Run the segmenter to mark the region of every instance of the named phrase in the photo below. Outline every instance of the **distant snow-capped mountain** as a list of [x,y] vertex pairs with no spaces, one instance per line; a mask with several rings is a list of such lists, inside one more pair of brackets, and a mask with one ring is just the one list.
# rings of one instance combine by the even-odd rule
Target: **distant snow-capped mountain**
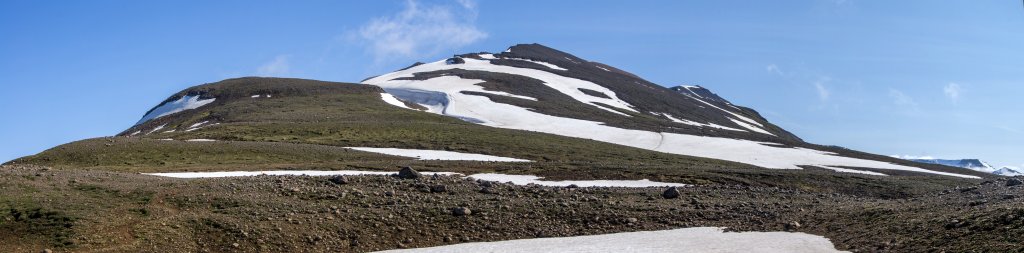
[[977,171],[988,173],[993,173],[998,170],[989,164],[979,159],[908,159],[912,161],[924,163],[944,165],[947,166],[964,168]]
[[1000,169],[993,172],[992,173],[997,175],[1006,176],[1024,176],[1024,171],[1019,168],[1015,167],[1005,166]]

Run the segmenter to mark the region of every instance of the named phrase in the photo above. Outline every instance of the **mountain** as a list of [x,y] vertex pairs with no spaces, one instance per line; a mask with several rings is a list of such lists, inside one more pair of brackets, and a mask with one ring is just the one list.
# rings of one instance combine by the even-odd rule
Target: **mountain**
[[[866,175],[914,175],[927,174],[971,178],[983,175],[835,147],[810,144],[762,117],[756,110],[736,105],[701,86],[662,87],[618,68],[580,58],[536,43],[512,46],[501,53],[471,53],[419,64],[367,79],[358,84],[279,78],[239,78],[191,87],[172,95],[151,109],[133,126],[118,134],[118,138],[98,138],[69,143],[11,163],[88,167],[140,171],[157,171],[182,168],[207,170],[245,164],[263,167],[345,168],[405,163],[408,159],[384,158],[347,149],[344,155],[331,151],[338,147],[363,147],[443,150],[536,161],[532,166],[510,165],[475,165],[465,169],[487,170],[499,167],[528,167],[548,174],[560,174],[568,168],[595,168],[639,168],[665,175],[707,170],[758,168],[792,170],[814,169]],[[184,142],[180,140],[221,141],[212,143]],[[727,173],[713,176],[723,181]],[[457,162],[413,162],[429,164]]]
[[1024,176],[1024,170],[1019,169],[1021,168],[1012,167],[1006,166],[1008,167],[1003,167],[998,170],[992,172],[992,174],[1004,176]]
[[417,110],[454,117],[485,126],[540,132],[599,141],[666,153],[717,159],[748,164],[764,168],[791,169],[814,167],[846,172],[880,175],[886,174],[875,170],[911,171],[954,176],[968,176],[953,173],[923,169],[888,157],[869,156],[840,149],[829,149],[806,143],[791,133],[769,122],[752,109],[737,106],[699,86],[681,86],[670,89],[647,81],[635,75],[602,63],[593,62],[538,44],[512,46],[501,53],[480,53],[464,54],[428,63],[419,63],[403,69],[364,80],[364,84],[376,85],[403,101],[417,105]]
[[948,166],[955,167],[970,169],[976,171],[988,173],[994,173],[997,169],[985,162],[978,159],[909,159],[912,161],[923,163],[936,164]]

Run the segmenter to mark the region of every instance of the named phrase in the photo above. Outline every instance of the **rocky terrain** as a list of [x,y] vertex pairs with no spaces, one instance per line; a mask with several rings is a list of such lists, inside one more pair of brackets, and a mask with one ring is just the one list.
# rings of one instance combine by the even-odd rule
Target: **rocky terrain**
[[35,166],[0,166],[0,210],[0,248],[5,252],[37,252],[44,250],[86,252],[114,251],[233,252],[360,252],[472,242],[710,226],[728,227],[732,231],[796,231],[828,237],[839,249],[857,252],[1008,252],[1021,250],[1024,230],[1024,187],[1019,178],[1003,178],[973,182],[905,197],[889,198],[836,193],[824,194],[784,188],[718,184],[671,188],[592,188],[521,186],[446,176],[405,179],[395,176],[354,176],[344,177],[268,176],[203,179],[175,179],[127,173],[86,170],[57,169]]

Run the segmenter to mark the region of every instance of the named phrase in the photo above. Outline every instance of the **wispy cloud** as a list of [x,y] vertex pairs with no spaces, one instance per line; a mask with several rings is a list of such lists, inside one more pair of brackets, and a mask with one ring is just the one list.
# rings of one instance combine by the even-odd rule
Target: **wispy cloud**
[[950,82],[952,83],[947,84],[943,89],[944,94],[953,102],[955,103],[959,101],[962,90],[961,86],[959,84]]
[[780,68],[775,64],[770,64],[765,67],[766,71],[776,74],[780,76],[785,76],[784,72],[782,72]]
[[895,105],[908,108],[909,109],[916,110],[918,106],[914,99],[906,94],[899,90],[893,89],[889,89],[888,95],[892,100]]
[[392,15],[375,18],[367,23],[351,34],[358,40],[365,44],[378,62],[424,57],[437,54],[445,50],[453,50],[473,43],[488,37],[487,33],[479,30],[474,23],[477,17],[477,5],[475,1],[469,0],[456,0],[457,5],[446,5],[442,4],[430,5],[422,4],[414,0],[407,0],[403,10]]
[[256,73],[259,76],[281,76],[288,75],[290,71],[289,55],[278,55],[272,60],[262,65],[257,68]]
[[827,83],[831,81],[831,78],[826,76],[827,77],[822,77],[813,83],[819,98],[822,102],[827,101],[830,97],[830,92],[826,86]]

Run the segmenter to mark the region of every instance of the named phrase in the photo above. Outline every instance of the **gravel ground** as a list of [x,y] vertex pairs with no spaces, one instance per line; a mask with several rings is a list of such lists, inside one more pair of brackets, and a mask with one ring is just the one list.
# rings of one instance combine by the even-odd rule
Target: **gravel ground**
[[58,252],[129,252],[150,251],[173,252],[362,252],[486,241],[599,234],[695,227],[727,227],[733,231],[796,231],[829,237],[838,249],[859,252],[1007,252],[1024,251],[1024,185],[1013,185],[1015,179],[1003,178],[900,198],[880,198],[837,193],[827,194],[772,187],[713,185],[679,187],[667,194],[667,188],[593,188],[520,186],[444,176],[407,179],[385,176],[348,176],[344,178],[296,176],[267,176],[203,179],[176,179],[117,172],[66,170],[21,165],[0,167],[0,207],[0,237],[0,252],[39,252],[45,248]]

